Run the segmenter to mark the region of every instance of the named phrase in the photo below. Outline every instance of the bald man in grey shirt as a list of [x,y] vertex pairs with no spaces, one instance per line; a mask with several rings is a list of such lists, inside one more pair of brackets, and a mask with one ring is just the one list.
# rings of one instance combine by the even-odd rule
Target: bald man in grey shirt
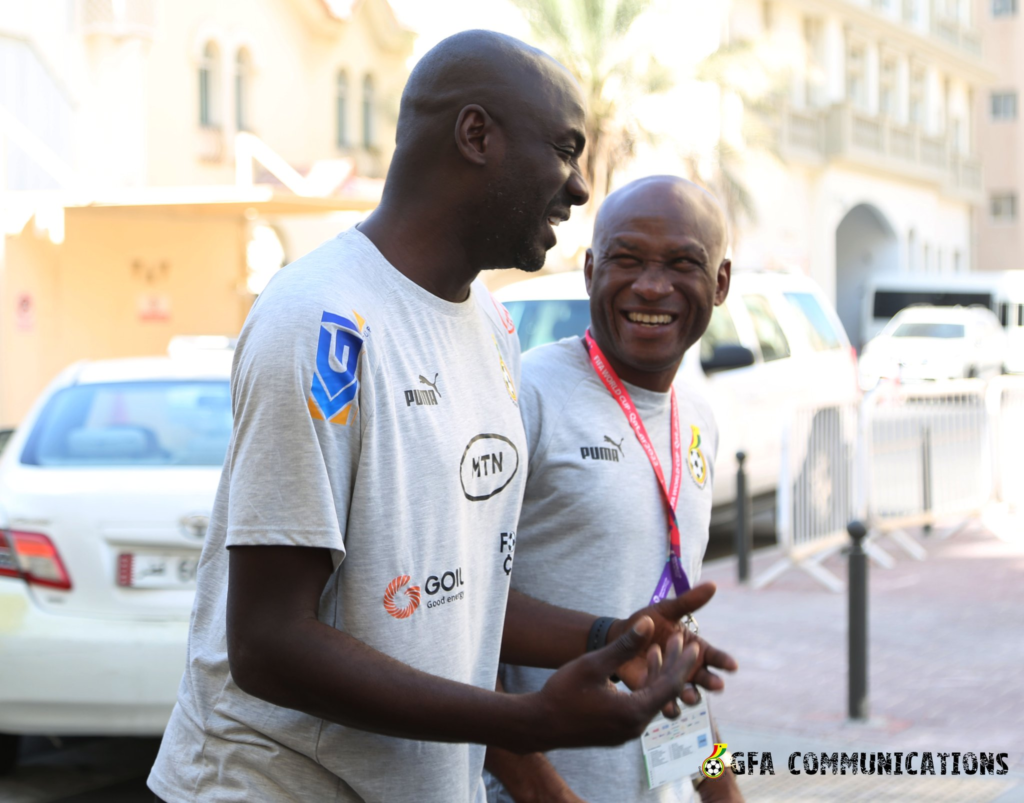
[[[573,337],[532,350],[523,356],[520,404],[529,451],[529,470],[519,528],[512,587],[528,596],[561,606],[621,616],[650,600],[666,565],[670,529],[662,487],[639,437],[596,366],[606,361],[637,413],[663,472],[667,489],[678,488],[674,502],[679,532],[678,559],[691,585],[698,581],[708,536],[718,432],[712,410],[702,395],[675,378],[684,353],[705,332],[714,306],[726,300],[730,277],[725,220],[717,203],[706,191],[681,179],[665,176],[639,180],[610,195],[601,208],[584,268],[593,322],[587,339]],[[617,747],[551,751],[544,755],[516,756],[497,749],[488,750],[487,768],[504,783],[489,783],[491,803],[537,799],[597,803],[684,803],[693,799],[693,786],[688,777],[650,790],[639,739]],[[550,671],[518,666],[504,666],[501,679],[507,692],[528,693],[543,687]],[[704,800],[741,800],[731,771],[724,776],[699,786]],[[673,415],[679,435],[678,483],[671,483]]]

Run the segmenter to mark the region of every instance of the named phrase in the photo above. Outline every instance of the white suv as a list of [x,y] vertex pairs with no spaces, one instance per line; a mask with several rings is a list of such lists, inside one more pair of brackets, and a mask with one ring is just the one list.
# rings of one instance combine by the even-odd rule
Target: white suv
[[168,357],[79,363],[64,371],[49,387],[3,449],[0,468],[0,772],[13,766],[18,734],[81,734],[160,735],[171,712],[184,665],[196,569],[231,430],[232,417],[229,385],[231,350]]
[[897,313],[876,337],[866,344],[860,359],[860,382],[865,391],[872,389],[882,379],[898,379],[902,382],[978,377],[987,379],[1005,372],[1009,358],[1008,337],[998,318],[986,307],[949,307],[920,305],[906,308]]
[[[728,520],[736,493],[736,451],[745,451],[748,484],[760,507],[770,504],[778,483],[783,429],[798,405],[822,406],[846,404],[858,400],[856,358],[839,318],[818,285],[808,277],[794,274],[735,271],[726,305],[716,308],[703,340],[686,354],[676,381],[696,385],[712,403],[720,431],[720,443],[715,473],[713,522]],[[494,294],[510,311],[524,350],[564,337],[582,334],[589,324],[589,303],[582,271],[528,279],[505,287]]]

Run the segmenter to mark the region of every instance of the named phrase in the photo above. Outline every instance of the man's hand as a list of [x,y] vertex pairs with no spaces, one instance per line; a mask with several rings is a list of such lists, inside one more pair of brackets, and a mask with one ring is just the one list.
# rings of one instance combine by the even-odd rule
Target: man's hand
[[[696,645],[685,646],[680,632],[669,636],[663,653],[660,645],[651,643],[656,631],[654,623],[648,615],[633,619],[633,626],[605,648],[587,654],[567,664],[553,675],[536,695],[541,715],[539,729],[551,742],[543,748],[620,744],[640,736],[646,726],[657,713],[681,695],[688,679],[694,674],[699,651]],[[645,666],[643,688],[628,694],[620,692],[608,680],[618,667],[633,660],[640,660]]]
[[[724,680],[709,670],[713,668],[734,672],[738,667],[737,663],[731,656],[709,644],[680,623],[681,618],[702,608],[715,594],[716,588],[713,583],[702,583],[678,598],[665,600],[640,610],[627,619],[616,621],[609,631],[609,642],[617,637],[642,617],[649,617],[654,623],[653,641],[664,648],[670,638],[682,633],[685,646],[697,645],[698,655],[692,674],[686,680],[712,691],[724,689]],[[630,689],[643,689],[647,682],[648,662],[641,656],[635,656],[614,671]],[[699,698],[693,688],[687,687],[682,697],[687,704],[695,705]],[[673,706],[666,710],[666,714],[674,713]]]

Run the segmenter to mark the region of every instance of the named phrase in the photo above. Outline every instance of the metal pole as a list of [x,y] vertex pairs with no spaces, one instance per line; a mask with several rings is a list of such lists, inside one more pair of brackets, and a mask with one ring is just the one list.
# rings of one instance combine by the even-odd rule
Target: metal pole
[[[922,428],[921,458],[922,464],[922,505],[924,514],[930,514],[932,510],[932,484],[931,436],[931,428],[926,426]],[[923,528],[925,534],[930,534],[932,527],[931,522],[926,522]]]
[[862,544],[868,530],[860,521],[852,521],[846,527],[852,542],[849,552],[848,645],[849,670],[848,713],[851,720],[864,720],[868,719],[868,571],[867,556]]
[[738,581],[745,584],[749,582],[750,570],[750,556],[753,546],[752,519],[751,503],[749,497],[744,466],[746,456],[745,452],[741,451],[736,453],[737,467],[736,496],[736,517],[735,546],[738,562]]

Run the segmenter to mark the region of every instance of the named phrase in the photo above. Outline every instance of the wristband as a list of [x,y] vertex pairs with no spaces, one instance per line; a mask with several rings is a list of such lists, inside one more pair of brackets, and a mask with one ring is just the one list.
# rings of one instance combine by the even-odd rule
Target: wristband
[[591,652],[603,648],[606,644],[608,634],[612,625],[616,620],[611,617],[599,617],[592,623],[587,640],[586,652]]

